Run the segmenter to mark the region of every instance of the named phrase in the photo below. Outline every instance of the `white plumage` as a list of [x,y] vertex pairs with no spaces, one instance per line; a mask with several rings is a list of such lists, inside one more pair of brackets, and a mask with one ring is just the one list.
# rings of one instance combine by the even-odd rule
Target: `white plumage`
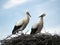
[[45,16],[44,12],[43,14],[40,14],[42,15],[38,17],[40,18],[38,22],[33,25],[31,29],[31,33],[29,34],[35,34],[40,33],[43,27],[43,17]]
[[29,22],[31,16],[30,15],[28,11],[27,10],[25,17],[22,19],[21,19],[16,23],[12,32],[12,34],[15,34],[19,32],[19,31],[23,31],[26,27]]

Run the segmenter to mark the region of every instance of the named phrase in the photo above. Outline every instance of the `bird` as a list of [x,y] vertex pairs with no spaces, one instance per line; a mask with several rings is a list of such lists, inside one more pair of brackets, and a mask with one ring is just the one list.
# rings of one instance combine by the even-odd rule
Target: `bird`
[[31,34],[35,34],[40,33],[43,27],[43,18],[45,15],[45,13],[42,13],[40,17],[39,15],[39,21],[38,21],[34,24],[32,26],[30,35]]
[[12,34],[15,34],[19,32],[20,30],[22,32],[26,27],[28,24],[31,16],[29,12],[27,11],[26,10],[25,17],[16,22],[16,23],[12,31]]

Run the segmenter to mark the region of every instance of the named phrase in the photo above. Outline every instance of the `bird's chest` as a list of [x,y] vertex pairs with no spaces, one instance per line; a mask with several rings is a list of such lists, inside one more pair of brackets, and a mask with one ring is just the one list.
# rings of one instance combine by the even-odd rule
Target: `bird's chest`
[[20,29],[20,30],[24,30],[28,23],[29,22],[25,21],[24,22],[21,28]]
[[24,21],[24,26],[28,24],[29,22],[29,20],[27,19],[25,20]]
[[37,33],[41,31],[43,27],[43,23],[40,23],[36,32]]
[[40,24],[38,28],[38,30],[41,30],[43,26],[43,24]]
[[43,24],[42,20],[39,24],[39,28],[40,30],[43,26]]

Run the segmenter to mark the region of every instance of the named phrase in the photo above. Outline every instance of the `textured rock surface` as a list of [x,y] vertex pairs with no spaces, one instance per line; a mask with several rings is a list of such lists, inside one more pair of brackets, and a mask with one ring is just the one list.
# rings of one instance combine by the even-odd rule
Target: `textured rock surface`
[[7,40],[2,40],[1,42],[2,44],[0,45],[60,45],[60,36],[56,35],[52,36],[53,35],[41,34],[29,35],[25,34],[27,35],[20,35],[17,37],[12,38]]

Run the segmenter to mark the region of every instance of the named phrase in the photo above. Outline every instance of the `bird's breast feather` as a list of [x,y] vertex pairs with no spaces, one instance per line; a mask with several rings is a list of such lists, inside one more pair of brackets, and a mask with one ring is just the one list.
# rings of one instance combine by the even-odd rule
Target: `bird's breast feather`
[[22,25],[24,22],[24,20],[18,20],[20,21],[16,22],[16,26]]

